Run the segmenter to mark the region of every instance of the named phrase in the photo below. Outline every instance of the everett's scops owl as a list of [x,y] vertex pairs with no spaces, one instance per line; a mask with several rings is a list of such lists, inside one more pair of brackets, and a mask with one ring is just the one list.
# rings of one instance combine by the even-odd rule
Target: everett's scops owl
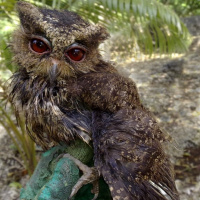
[[114,200],[175,200],[179,199],[174,182],[173,170],[168,157],[164,151],[163,144],[168,141],[168,137],[163,133],[149,111],[141,104],[135,83],[131,80],[120,75],[111,63],[104,61],[99,52],[98,47],[109,35],[103,27],[89,23],[73,12],[42,9],[36,7],[26,2],[21,1],[16,4],[22,26],[13,34],[12,49],[14,56],[13,60],[19,67],[12,78],[10,98],[15,107],[17,115],[22,112],[26,119],[27,128],[35,141],[45,149],[62,142],[69,143],[78,138],[93,145],[94,153],[94,165],[109,187]]

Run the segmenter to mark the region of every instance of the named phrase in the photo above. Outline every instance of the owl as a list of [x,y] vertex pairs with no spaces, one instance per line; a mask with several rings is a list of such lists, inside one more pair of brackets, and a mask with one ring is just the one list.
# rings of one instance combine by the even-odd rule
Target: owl
[[33,140],[44,149],[63,143],[70,144],[76,139],[80,139],[89,145],[93,146],[94,156],[94,167],[98,175],[102,177],[109,187],[113,200],[179,200],[178,194],[175,186],[172,166],[168,156],[165,152],[165,145],[170,139],[160,128],[153,116],[141,103],[135,83],[131,80],[119,74],[111,62],[104,61],[97,47],[110,36],[104,27],[92,24],[84,20],[74,12],[53,10],[42,8],[38,8],[26,2],[19,1],[17,5],[21,26],[14,33],[11,45],[13,54],[13,60],[18,66],[18,70],[13,74],[10,89],[9,97],[15,108],[17,118],[24,115],[27,129]]

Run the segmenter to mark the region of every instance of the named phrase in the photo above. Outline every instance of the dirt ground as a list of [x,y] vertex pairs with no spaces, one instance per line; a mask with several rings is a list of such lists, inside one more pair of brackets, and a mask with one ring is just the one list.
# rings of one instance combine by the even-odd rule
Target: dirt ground
[[[177,58],[159,58],[136,62],[129,61],[125,63],[120,63],[117,68],[136,82],[142,101],[154,114],[161,125],[174,139],[169,148],[169,152],[175,167],[177,188],[180,194],[180,200],[196,200],[200,199],[200,116],[200,35],[195,33],[193,42],[187,54],[185,54]],[[10,168],[19,164],[15,158],[16,153],[12,147],[12,144],[9,138],[0,126],[0,177],[0,199],[5,200],[17,200],[19,196],[19,189],[17,184],[8,185],[14,181],[12,176],[7,176]],[[18,180],[24,187],[27,177],[20,178],[15,176],[15,181]],[[7,155],[10,155],[9,160]]]

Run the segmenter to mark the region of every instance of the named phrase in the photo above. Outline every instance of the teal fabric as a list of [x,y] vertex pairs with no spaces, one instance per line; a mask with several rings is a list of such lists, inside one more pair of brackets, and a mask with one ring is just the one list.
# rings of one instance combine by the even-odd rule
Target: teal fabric
[[22,189],[20,195],[20,199],[25,200],[62,200],[67,199],[73,187],[79,178],[79,170],[75,164],[71,160],[67,158],[62,158],[57,162],[56,156],[57,158],[60,154],[65,152],[65,148],[60,146],[51,149],[43,154],[40,161],[37,166],[32,176],[25,189]]
[[[58,146],[53,148],[42,154],[42,156],[30,180],[27,184],[26,187],[21,190],[20,196],[20,200],[67,200],[71,193],[73,187],[76,183],[80,177],[80,172],[78,168],[74,162],[68,158],[63,158],[57,159],[59,155],[65,153],[69,153],[78,159],[81,158],[86,164],[91,165],[92,159],[91,149],[89,149],[90,154],[86,151],[85,159],[83,155],[83,149],[86,150],[85,148],[79,149],[79,153],[77,153],[76,145],[81,146],[80,141],[72,147],[64,146]],[[82,187],[75,196],[72,200],[92,200],[94,195],[91,192],[92,186],[93,185],[89,184]],[[100,181],[100,192],[97,200],[110,200],[112,199],[107,185],[101,178]]]

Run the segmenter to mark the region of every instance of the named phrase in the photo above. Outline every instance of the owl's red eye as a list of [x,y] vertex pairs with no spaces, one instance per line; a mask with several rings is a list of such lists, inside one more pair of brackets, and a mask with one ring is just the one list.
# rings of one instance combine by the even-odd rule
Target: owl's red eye
[[85,50],[82,50],[84,49],[77,47],[75,47],[70,49],[66,52],[66,56],[68,56],[71,60],[76,61],[82,61],[84,59],[85,55]]
[[32,39],[30,42],[30,46],[33,51],[40,54],[46,53],[50,51],[50,49],[48,45],[43,41],[39,39]]

